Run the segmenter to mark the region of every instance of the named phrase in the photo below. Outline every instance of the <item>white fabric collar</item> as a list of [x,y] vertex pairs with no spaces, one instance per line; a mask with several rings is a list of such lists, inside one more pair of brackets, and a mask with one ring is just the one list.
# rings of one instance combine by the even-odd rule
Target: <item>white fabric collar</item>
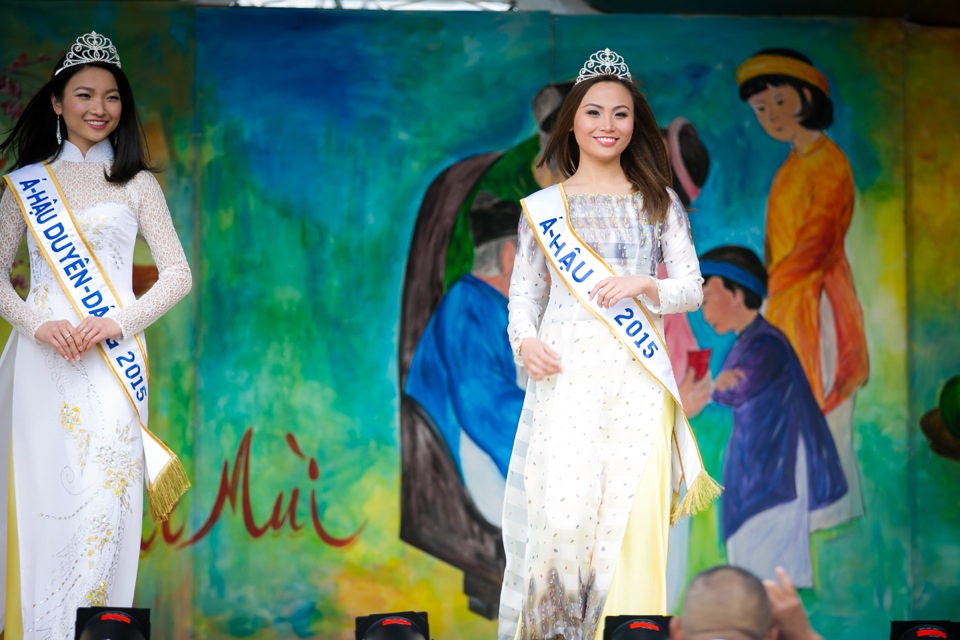
[[61,151],[57,159],[72,162],[83,162],[112,163],[114,156],[114,151],[111,142],[107,138],[89,148],[85,157],[78,147],[69,141],[65,140]]

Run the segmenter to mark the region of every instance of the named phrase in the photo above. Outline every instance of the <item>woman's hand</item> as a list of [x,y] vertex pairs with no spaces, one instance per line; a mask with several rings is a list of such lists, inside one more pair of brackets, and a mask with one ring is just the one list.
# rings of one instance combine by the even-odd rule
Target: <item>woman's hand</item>
[[82,352],[82,334],[68,320],[57,320],[43,323],[35,333],[35,339],[51,346],[68,362],[74,362],[79,359]]
[[656,282],[652,276],[618,276],[605,278],[598,283],[590,293],[589,300],[596,298],[598,306],[607,308],[611,307],[624,298],[634,298],[644,294],[653,300],[658,301]]
[[81,336],[80,348],[83,354],[104,340],[118,338],[121,336],[121,329],[112,319],[104,317],[88,316],[77,326],[77,330]]
[[556,374],[562,371],[560,356],[541,341],[535,338],[526,338],[520,343],[519,354],[528,373],[535,381],[539,381],[548,376]]

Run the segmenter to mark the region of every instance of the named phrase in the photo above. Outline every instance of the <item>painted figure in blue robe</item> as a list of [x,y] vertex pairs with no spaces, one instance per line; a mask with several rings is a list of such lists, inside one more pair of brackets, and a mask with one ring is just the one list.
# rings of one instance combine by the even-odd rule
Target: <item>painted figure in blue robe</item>
[[473,269],[454,283],[443,297],[418,342],[404,389],[425,411],[447,444],[474,505],[489,522],[499,526],[507,470],[523,400],[525,381],[518,371],[506,333],[509,278],[513,268],[520,208],[515,202],[497,200],[488,194],[480,191],[471,210],[471,230],[476,247]]
[[725,453],[723,472],[722,529],[729,564],[745,568],[764,579],[776,579],[774,568],[782,565],[798,587],[813,587],[810,551],[811,513],[828,506],[847,493],[847,485],[834,441],[796,354],[785,335],[766,321],[759,311],[766,293],[767,274],[758,256],[746,247],[722,246],[706,253],[700,258],[704,285],[703,319],[719,334],[736,332],[736,340],[709,392],[710,378],[685,386],[681,393],[690,404],[687,415],[697,415],[709,399],[733,410],[733,428]]

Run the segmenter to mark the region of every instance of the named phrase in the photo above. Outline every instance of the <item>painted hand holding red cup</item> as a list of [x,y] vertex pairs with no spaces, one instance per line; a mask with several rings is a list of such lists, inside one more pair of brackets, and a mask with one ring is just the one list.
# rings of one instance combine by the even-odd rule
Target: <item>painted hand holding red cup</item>
[[695,376],[695,380],[700,380],[708,373],[711,353],[711,349],[699,349],[697,350],[688,350],[687,355],[687,368],[694,368]]

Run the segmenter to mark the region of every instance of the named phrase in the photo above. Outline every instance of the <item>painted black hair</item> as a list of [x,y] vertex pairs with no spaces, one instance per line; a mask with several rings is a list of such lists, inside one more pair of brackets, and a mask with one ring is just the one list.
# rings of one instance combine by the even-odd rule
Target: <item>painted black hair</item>
[[[679,145],[680,159],[694,184],[699,188],[704,186],[709,173],[710,157],[708,150],[691,125],[682,126],[677,134]],[[672,188],[677,194],[684,207],[690,207],[692,200],[684,188],[671,159],[672,179]],[[667,139],[669,129],[661,128],[660,131],[662,138]]]
[[[833,103],[829,96],[820,88],[792,76],[777,74],[768,74],[755,77],[743,83],[738,90],[742,101],[746,101],[751,97],[771,86],[779,87],[786,85],[793,87],[798,93],[801,100],[800,125],[809,130],[821,131],[830,127],[833,122]],[[762,55],[776,55],[791,58],[813,66],[811,59],[793,49],[775,48],[760,50],[751,57]],[[808,100],[804,90],[810,91],[810,99]]]
[[[725,245],[709,250],[700,256],[700,261],[710,261],[729,264],[740,268],[754,277],[766,288],[768,284],[768,274],[762,262],[755,252],[745,247],[736,245]],[[715,277],[720,277],[723,282],[725,288],[732,292],[741,291],[744,297],[744,304],[747,308],[757,310],[762,306],[763,299],[756,293],[749,290],[740,284],[723,276],[711,276]]]
[[[85,68],[96,67],[110,71],[116,80],[122,106],[120,120],[110,139],[114,149],[114,160],[112,166],[105,174],[107,181],[115,183],[125,183],[141,171],[156,171],[146,160],[146,145],[142,127],[136,109],[132,88],[124,72],[116,65],[98,62],[65,67],[50,79],[30,100],[21,116],[0,144],[0,154],[14,157],[13,169],[56,158],[62,150],[62,144],[56,143],[55,132],[59,117],[54,110],[51,101],[51,95],[61,102],[69,79]],[[65,59],[61,59],[55,69],[62,68]],[[61,131],[66,131],[61,121]]]

